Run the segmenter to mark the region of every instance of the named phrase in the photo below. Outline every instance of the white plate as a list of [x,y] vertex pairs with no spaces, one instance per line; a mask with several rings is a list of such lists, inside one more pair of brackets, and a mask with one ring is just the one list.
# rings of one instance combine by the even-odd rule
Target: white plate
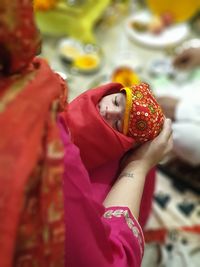
[[[58,53],[60,56],[62,58],[67,61],[72,62],[77,54],[82,54],[84,50],[83,49],[83,44],[78,41],[74,39],[70,38],[64,38],[60,40],[58,44]],[[64,52],[64,48],[68,48],[68,53],[66,53]]]
[[126,28],[127,33],[132,40],[135,41],[140,44],[153,48],[164,48],[177,45],[183,41],[188,36],[189,32],[189,27],[187,23],[183,23],[175,24],[171,26],[166,28],[159,34],[155,34],[148,32],[140,32],[136,30],[131,27],[131,22],[136,21],[140,21],[144,23],[148,23],[153,15],[148,12],[149,11],[143,11],[139,13],[128,18],[128,19],[125,26]]

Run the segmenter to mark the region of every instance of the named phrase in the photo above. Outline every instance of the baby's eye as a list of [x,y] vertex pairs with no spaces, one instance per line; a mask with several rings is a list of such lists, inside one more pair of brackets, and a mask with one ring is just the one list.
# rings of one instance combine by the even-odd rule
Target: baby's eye
[[115,104],[113,105],[119,106],[119,103],[116,95],[113,102]]

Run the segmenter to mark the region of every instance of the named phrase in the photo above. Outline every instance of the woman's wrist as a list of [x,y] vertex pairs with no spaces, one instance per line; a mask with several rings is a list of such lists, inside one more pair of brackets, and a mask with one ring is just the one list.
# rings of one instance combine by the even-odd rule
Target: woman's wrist
[[137,161],[133,161],[127,164],[125,168],[121,171],[120,177],[124,177],[122,176],[128,177],[130,178],[135,176],[137,174],[144,176],[146,176],[146,175],[151,167],[148,165],[146,161],[140,160],[135,160]]
[[139,166],[134,162],[134,163],[129,163],[124,169],[121,173],[104,201],[104,206],[107,207],[119,206],[128,207],[136,218],[138,218],[139,214],[139,209],[143,191],[143,189],[146,177],[146,170],[145,170]]

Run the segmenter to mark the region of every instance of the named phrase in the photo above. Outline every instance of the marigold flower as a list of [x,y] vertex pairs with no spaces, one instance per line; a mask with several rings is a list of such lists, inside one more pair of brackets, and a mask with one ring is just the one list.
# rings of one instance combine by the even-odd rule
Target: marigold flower
[[58,1],[59,0],[35,0],[33,1],[34,5],[34,10],[37,11],[45,11],[51,9],[55,7]]

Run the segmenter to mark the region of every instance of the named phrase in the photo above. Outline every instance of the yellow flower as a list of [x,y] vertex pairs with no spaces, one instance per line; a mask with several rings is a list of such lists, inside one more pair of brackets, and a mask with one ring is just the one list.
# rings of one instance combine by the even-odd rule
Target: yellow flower
[[111,78],[113,82],[117,82],[122,84],[125,87],[129,87],[133,85],[133,84],[137,84],[141,81],[140,80],[137,74],[130,68],[125,66],[120,66],[122,67],[118,67],[113,73]]
[[34,5],[34,10],[37,11],[44,11],[54,8],[58,1],[59,0],[35,0],[33,1]]

